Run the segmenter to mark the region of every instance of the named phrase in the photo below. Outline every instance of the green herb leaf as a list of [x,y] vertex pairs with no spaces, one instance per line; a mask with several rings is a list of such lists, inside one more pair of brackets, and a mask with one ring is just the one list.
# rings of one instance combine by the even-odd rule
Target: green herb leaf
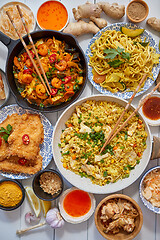
[[111,67],[116,68],[120,66],[120,65],[124,63],[124,62],[118,59],[116,60],[114,60],[107,63],[111,66]]
[[108,174],[107,171],[104,171],[103,173],[103,177],[107,177]]
[[130,57],[130,53],[126,52],[122,52],[121,58],[122,56],[123,59],[127,59],[129,62]]
[[106,58],[104,59],[114,59],[118,54],[117,50],[115,49],[105,49],[104,52],[105,53],[108,55],[104,57]]
[[149,43],[150,42],[138,42],[144,47],[146,47]]

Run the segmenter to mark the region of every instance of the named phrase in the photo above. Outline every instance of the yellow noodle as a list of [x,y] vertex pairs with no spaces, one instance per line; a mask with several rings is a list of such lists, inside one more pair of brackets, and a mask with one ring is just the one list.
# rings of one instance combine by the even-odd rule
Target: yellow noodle
[[[145,48],[138,42],[142,42],[141,38],[137,37],[133,39],[123,34],[119,31],[112,30],[108,30],[105,32],[103,32],[99,39],[96,40],[91,46],[91,50],[92,56],[90,56],[90,65],[93,69],[92,71],[94,76],[94,71],[100,75],[106,75],[106,80],[102,83],[100,83],[101,86],[113,92],[121,91],[125,90],[125,86],[128,91],[134,91],[145,72],[149,78],[153,79],[152,69],[154,65],[159,63],[159,58],[160,54],[157,54],[155,49],[148,44]],[[112,59],[105,59],[106,54],[104,52],[105,49],[113,49],[111,48],[117,49],[118,47],[123,48],[126,52],[130,53],[130,58],[129,62],[127,61],[116,68],[111,67],[108,63]],[[120,89],[118,82],[124,82],[124,88]],[[124,61],[120,56],[116,57],[112,60],[118,59]],[[142,87],[145,85],[143,83]],[[133,43],[136,42],[136,44]]]

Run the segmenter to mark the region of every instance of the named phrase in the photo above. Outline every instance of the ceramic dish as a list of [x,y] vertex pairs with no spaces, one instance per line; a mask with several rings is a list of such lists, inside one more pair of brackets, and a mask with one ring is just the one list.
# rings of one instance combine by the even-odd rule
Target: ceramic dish
[[10,95],[10,91],[6,80],[6,76],[4,72],[2,72],[4,71],[0,69],[0,73],[2,77],[2,80],[4,85],[4,89],[6,97],[5,99],[1,100],[0,101],[0,108],[1,108],[6,104],[8,100]]
[[7,211],[11,211],[16,209],[21,206],[24,200],[25,196],[25,190],[22,184],[16,180],[10,179],[4,179],[0,181],[0,184],[4,182],[12,182],[18,185],[18,187],[20,187],[22,194],[22,198],[18,204],[15,205],[17,206],[9,207],[5,207],[1,205],[0,204],[0,209]]
[[[42,165],[42,169],[46,168],[50,162],[52,158],[52,146],[51,144],[52,140],[53,128],[51,124],[47,118],[43,115],[40,113],[39,113],[44,130],[44,140],[40,148],[40,153],[43,158]],[[8,115],[10,115],[14,113],[17,113],[21,115],[25,113],[29,113],[34,114],[37,112],[33,111],[24,109],[15,104],[14,105],[10,105],[5,107],[0,110],[0,122],[4,121]],[[0,171],[0,174],[6,177],[13,179],[25,179],[33,176],[34,175],[24,174],[17,174],[7,173]],[[38,112],[37,113],[38,115]]]
[[[139,28],[138,26],[131,23],[116,23],[106,27],[101,30],[94,36],[90,42],[86,51],[86,57],[88,64],[88,78],[92,85],[101,93],[102,93],[106,95],[120,97],[124,99],[130,99],[133,93],[134,92],[129,92],[126,90],[123,92],[121,92],[113,93],[102,87],[98,84],[93,81],[92,67],[89,64],[89,56],[91,55],[91,51],[90,46],[101,36],[102,32],[104,32],[107,30],[113,30],[120,31],[120,27],[122,27],[124,26],[128,28],[135,29]],[[158,47],[156,43],[151,34],[150,34],[145,30],[141,37],[142,41],[143,40],[146,38],[147,43],[148,41],[150,42],[150,46],[154,47],[159,54],[159,52]],[[139,96],[150,88],[154,81],[150,78],[147,78],[146,82],[145,80],[145,84],[142,90],[135,95],[138,96]],[[152,71],[154,80],[157,78],[159,71],[160,64],[158,65],[153,67]]]
[[[0,9],[0,15],[1,13],[3,8],[7,7],[11,7],[16,5],[20,5],[19,6],[24,8],[28,10],[29,12],[30,10],[30,13],[33,19],[32,27],[28,30],[30,30],[30,32],[34,31],[34,30],[36,26],[36,21],[33,13],[31,9],[25,4],[21,2],[13,1],[14,2],[9,2],[3,5]],[[19,38],[17,35],[16,37],[12,37],[12,39],[17,40],[15,39],[19,39]],[[3,33],[7,35],[7,33],[2,31],[3,30],[1,30]],[[22,36],[26,35],[26,32],[22,35]],[[9,37],[11,37],[10,35]]]
[[[62,2],[54,0],[49,0],[40,5],[37,12],[37,23],[40,29],[45,30],[43,29],[48,29],[52,30],[61,31],[67,26],[69,19],[69,15],[66,6]],[[45,19],[44,23],[43,23],[45,26],[42,26],[42,24],[39,20],[40,13],[41,14],[43,14],[43,19]],[[48,17],[52,22],[53,25],[54,23],[54,26],[48,23],[49,24],[47,28],[46,26]],[[62,25],[60,27],[60,28],[57,27],[57,23]],[[63,18],[66,13],[66,20],[65,18],[63,22]]]
[[[142,107],[141,107],[139,111],[140,111],[141,114],[146,121],[150,126],[160,126],[160,119],[156,120],[152,120],[147,117],[144,115]],[[156,97],[160,98],[160,93],[155,93],[150,96],[152,97]],[[139,101],[141,101],[148,95],[144,95],[142,99]]]
[[[103,237],[109,240],[119,240],[121,239],[126,240],[130,240],[134,238],[140,231],[143,224],[143,215],[141,210],[138,204],[133,199],[126,195],[120,194],[112,194],[114,195],[110,195],[103,199],[98,205],[95,211],[95,223],[98,230]],[[115,234],[110,233],[106,233],[102,230],[104,230],[104,226],[100,218],[102,205],[110,200],[114,200],[112,199],[119,199],[126,200],[133,205],[133,206],[137,211],[139,215],[135,218],[135,227],[133,231],[129,233],[128,233],[124,231],[120,231],[119,233]]]
[[[63,218],[68,222],[73,224],[77,224],[85,221],[90,218],[94,211],[95,210],[96,202],[94,197],[93,194],[89,193],[85,193],[89,196],[91,202],[91,206],[89,211],[84,215],[78,217],[72,216],[67,213],[64,208],[64,200],[66,196],[70,193],[74,191],[78,191],[80,190],[74,187],[73,187],[69,189],[68,189],[64,192],[63,193],[60,198],[59,202],[59,206],[60,212]],[[74,208],[77,203],[78,206],[78,204],[76,201],[75,205],[73,204]],[[77,197],[77,201],[80,200]],[[84,207],[86,207],[85,205]],[[82,200],[83,202],[83,199]]]
[[[144,21],[148,15],[149,11],[149,8],[146,2],[142,0],[135,0],[131,1],[128,5],[126,9],[126,12],[127,16],[131,22],[138,23]],[[132,3],[137,3],[142,4],[145,8],[145,12],[146,10],[145,15],[143,18],[135,19],[134,17],[134,19],[130,16],[129,11],[129,7],[130,7]]]
[[[118,181],[114,183],[110,183],[103,186],[95,185],[97,184],[92,184],[91,180],[85,177],[81,178],[81,176],[71,171],[67,170],[63,167],[63,163],[61,161],[62,155],[61,157],[60,149],[58,145],[59,142],[60,144],[60,137],[62,132],[65,128],[65,122],[67,121],[74,111],[76,107],[80,105],[88,100],[105,101],[116,102],[121,105],[124,106],[126,105],[127,101],[124,100],[116,97],[111,96],[97,95],[92,95],[94,96],[87,97],[80,100],[73,104],[63,112],[56,124],[53,135],[52,145],[53,149],[53,157],[56,164],[58,168],[61,173],[70,183],[78,188],[83,190],[87,192],[102,194],[106,194],[118,191],[123,189],[127,187],[137,180],[137,179],[142,173],[146,167],[150,159],[152,145],[151,140],[151,135],[150,130],[148,126],[145,121],[143,121],[145,125],[145,129],[148,135],[146,145],[147,143],[147,147],[143,153],[142,159],[138,165],[136,165],[135,169],[130,172],[130,174],[129,178],[126,178]],[[136,109],[133,106],[132,109]],[[141,119],[143,119],[142,116]]]
[[[56,171],[52,169],[46,169],[41,171],[36,174],[33,180],[32,185],[34,192],[38,198],[39,198],[45,201],[50,201],[54,200],[60,196],[63,190],[63,184],[64,186],[62,176]],[[56,174],[57,178],[58,177],[61,184],[61,188],[60,191],[59,191],[53,195],[47,193],[43,191],[43,190],[40,186],[40,181],[39,183],[40,177],[43,173],[51,173],[49,172]],[[54,185],[54,181],[52,184]]]
[[146,199],[144,197],[142,193],[143,189],[144,191],[144,186],[143,182],[146,176],[151,172],[156,169],[160,170],[160,166],[155,166],[157,167],[154,167],[150,169],[146,172],[145,173],[141,179],[139,187],[139,191],[140,197],[143,203],[147,208],[155,213],[160,214],[160,208],[156,207],[155,207]]

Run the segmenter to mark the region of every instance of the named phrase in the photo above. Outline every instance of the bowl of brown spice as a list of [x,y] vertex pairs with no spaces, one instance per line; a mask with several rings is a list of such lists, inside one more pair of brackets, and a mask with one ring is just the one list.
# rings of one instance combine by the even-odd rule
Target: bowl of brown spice
[[130,2],[127,7],[126,12],[127,16],[131,22],[136,23],[143,22],[141,21],[145,20],[148,15],[149,11],[149,8],[145,1],[141,0],[134,0]]
[[63,186],[64,186],[62,177],[56,170],[50,169],[45,169],[47,170],[43,170],[37,173],[34,178],[32,184],[33,190],[37,197],[41,199],[46,201],[50,201],[54,200],[60,196],[63,190]]

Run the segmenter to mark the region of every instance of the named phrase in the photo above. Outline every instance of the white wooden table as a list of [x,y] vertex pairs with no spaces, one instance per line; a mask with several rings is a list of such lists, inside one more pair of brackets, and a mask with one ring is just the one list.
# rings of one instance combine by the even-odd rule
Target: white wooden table
[[[19,239],[26,240],[61,240],[59,239],[68,240],[99,240],[104,239],[99,233],[96,229],[93,216],[87,221],[80,224],[74,225],[67,223],[65,225],[62,229],[54,230],[48,226],[44,226],[40,228],[27,233],[19,237],[15,234],[17,229],[22,229],[29,226],[25,223],[25,213],[31,210],[30,206],[26,198],[22,206],[16,210],[9,212],[7,212],[0,210],[0,240],[15,240]],[[157,215],[147,209],[143,204],[139,196],[139,190],[138,192],[140,177],[137,181],[130,186],[119,193],[122,193],[128,195],[137,201],[141,208],[143,213],[144,219],[143,225],[141,231],[135,239],[138,240],[160,240],[160,215]],[[154,16],[158,18],[160,17],[159,13],[160,9],[160,0],[146,0],[149,7],[149,18]],[[64,0],[62,1],[68,9],[70,17],[70,21],[73,21],[72,8],[77,6],[86,2],[86,0]],[[7,49],[0,41],[0,68],[5,70],[5,67],[7,55]],[[40,4],[44,3],[44,0],[24,0],[20,1],[28,5],[33,11],[35,15]],[[91,39],[93,35],[92,34],[89,34],[78,37],[79,43],[83,50],[86,51],[88,44]],[[82,95],[81,98],[87,96],[98,94],[98,91],[88,82]],[[138,25],[147,30],[151,33],[158,44],[160,35],[156,31],[152,30],[146,25],[146,21],[143,22]],[[54,126],[61,112],[55,113],[45,114],[46,116],[51,122]],[[106,0],[111,3],[117,2],[126,6],[131,1],[127,0]],[[150,127],[152,135],[159,136],[159,127]],[[146,170],[152,167],[160,164],[160,160],[154,160],[150,162]],[[29,179],[21,181],[24,186],[31,186],[32,181],[33,177]],[[7,104],[9,105],[15,103],[15,98],[11,95]],[[97,203],[107,195],[95,195]],[[108,25],[116,22],[117,21],[105,16],[108,22]],[[133,103],[136,107],[141,97],[136,97]],[[72,185],[65,180],[65,188],[70,188]],[[9,1],[6,0],[0,0],[0,7]],[[120,21],[128,21],[125,15]],[[49,166],[50,167],[56,168],[53,161]],[[100,0],[89,0],[94,3]],[[52,202],[53,206],[58,204],[56,202]],[[153,87],[152,87],[147,91],[149,92]],[[4,177],[0,176],[0,180]],[[41,220],[43,220],[43,216]]]

